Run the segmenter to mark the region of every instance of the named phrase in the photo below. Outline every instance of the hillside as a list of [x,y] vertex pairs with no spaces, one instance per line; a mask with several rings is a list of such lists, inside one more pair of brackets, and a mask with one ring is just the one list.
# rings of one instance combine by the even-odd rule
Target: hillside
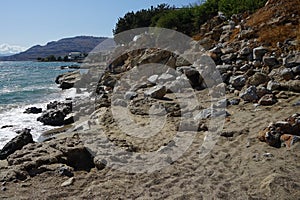
[[56,56],[56,57],[60,56],[64,56],[71,52],[77,52],[88,53],[92,50],[103,41],[108,38],[102,37],[83,36],[79,36],[77,37],[69,38],[65,38],[58,41],[49,42],[44,46],[38,45],[34,46],[27,50],[18,54],[6,57],[4,57],[0,58],[0,60],[5,61],[18,61],[35,60],[39,57],[46,57],[52,55]]

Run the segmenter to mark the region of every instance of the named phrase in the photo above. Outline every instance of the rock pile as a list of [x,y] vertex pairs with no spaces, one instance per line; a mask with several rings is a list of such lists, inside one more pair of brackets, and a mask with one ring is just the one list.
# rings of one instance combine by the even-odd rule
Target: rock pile
[[300,114],[297,113],[289,117],[283,121],[279,121],[274,123],[272,123],[266,128],[263,131],[259,132],[258,137],[260,141],[265,142],[271,146],[277,147],[281,147],[283,145],[287,146],[285,147],[290,147],[297,142],[300,141]]

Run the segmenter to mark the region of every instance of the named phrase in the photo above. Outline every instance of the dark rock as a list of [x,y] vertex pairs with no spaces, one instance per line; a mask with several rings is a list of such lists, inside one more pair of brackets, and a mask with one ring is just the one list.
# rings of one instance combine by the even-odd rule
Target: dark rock
[[239,89],[243,88],[246,83],[246,79],[247,80],[245,76],[244,75],[241,75],[237,76],[233,76],[231,77],[229,82],[235,89]]
[[281,84],[281,88],[284,90],[296,92],[300,92],[300,80],[291,80],[289,81],[288,81],[284,83]]
[[33,139],[31,134],[30,133],[30,129],[23,129],[21,133],[10,141],[4,146],[0,152],[0,158],[1,160],[5,159],[10,155],[14,153],[14,152],[23,148],[23,146],[24,146],[30,143],[33,143]]
[[182,67],[176,68],[178,69],[176,70],[182,73],[188,78],[190,83],[193,88],[198,88],[202,86],[203,80],[203,79],[198,70],[192,67],[189,67],[186,66]]
[[42,122],[44,125],[57,126],[61,126],[65,124],[65,120],[64,120],[67,115],[66,113],[65,113],[61,110],[49,110],[42,114],[42,116],[38,117],[37,120],[38,121]]
[[245,47],[240,50],[240,55],[242,56],[246,56],[252,53],[252,49],[248,47]]
[[272,94],[267,94],[263,96],[258,102],[259,105],[268,106],[275,104],[277,101],[274,95]]
[[42,108],[30,107],[31,108],[27,108],[24,112],[24,113],[31,114],[38,114],[42,112]]
[[237,56],[235,55],[237,54],[231,53],[229,54],[228,54],[221,56],[221,60],[226,64],[231,64]]
[[279,64],[279,62],[276,57],[265,57],[263,58],[263,62],[266,66],[273,67],[280,65]]
[[286,68],[287,69],[283,69],[280,73],[280,74],[284,79],[288,81],[289,80],[293,79],[295,77],[293,73],[292,69]]
[[268,49],[262,46],[258,47],[253,49],[253,57],[255,60],[262,61],[263,56],[268,52]]
[[69,113],[70,114],[72,111],[72,102],[59,102],[55,101],[48,104],[47,105],[47,110],[43,112],[43,114],[39,117],[36,120],[41,122],[45,125],[56,126],[60,126],[69,124],[74,122],[74,119],[71,117],[65,119]]
[[285,67],[290,68],[300,65],[300,53],[296,54],[294,54],[290,55],[285,58],[284,57],[283,63]]
[[300,75],[300,64],[299,66],[293,67],[292,70],[295,75]]
[[57,170],[59,175],[63,176],[72,177],[75,175],[73,173],[70,168],[71,167],[63,166],[61,167]]
[[243,93],[240,94],[240,97],[245,101],[250,102],[254,102],[258,100],[259,98],[257,94],[257,88],[254,86],[250,86],[250,87],[246,89]]
[[268,75],[265,74],[260,72],[255,73],[252,77],[251,76],[248,80],[248,83],[251,85],[257,86],[261,84],[267,83],[270,79],[268,76]]
[[12,125],[5,125],[1,127],[1,129],[10,128],[14,126]]
[[240,99],[236,98],[237,99],[233,99],[229,100],[229,105],[239,105],[240,101]]
[[144,93],[145,97],[150,97],[154,98],[159,99],[163,98],[166,94],[167,90],[166,92],[166,87],[164,86],[159,85],[154,87],[153,87],[149,89],[149,90]]
[[217,65],[216,67],[217,71],[218,69],[221,74],[226,73],[229,71],[233,70],[233,66],[231,65]]

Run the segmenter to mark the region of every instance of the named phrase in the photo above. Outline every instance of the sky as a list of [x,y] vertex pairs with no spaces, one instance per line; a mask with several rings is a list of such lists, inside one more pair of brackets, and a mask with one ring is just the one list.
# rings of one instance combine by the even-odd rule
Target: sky
[[150,7],[163,3],[180,7],[199,2],[196,0],[1,0],[0,3],[0,53],[14,51],[14,52],[24,50],[34,45],[44,45],[48,42],[57,40],[68,37],[87,35],[88,36],[102,36],[111,37],[113,29],[119,17],[123,17],[127,12],[150,8]]

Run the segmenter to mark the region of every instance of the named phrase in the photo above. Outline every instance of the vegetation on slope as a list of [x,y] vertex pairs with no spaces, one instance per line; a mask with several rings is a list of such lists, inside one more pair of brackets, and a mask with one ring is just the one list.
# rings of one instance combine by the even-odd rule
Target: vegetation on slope
[[210,19],[214,16],[217,15],[218,11],[221,11],[228,17],[234,14],[241,13],[247,11],[251,13],[255,11],[266,3],[267,0],[207,0],[203,3],[195,4],[191,5],[181,8],[177,8],[164,4],[159,5],[156,7],[152,7],[149,9],[145,9],[135,12],[129,12],[123,17],[119,19],[113,32],[115,34],[128,30],[136,28],[154,26],[165,28],[173,29],[191,36],[198,33],[200,26]]

